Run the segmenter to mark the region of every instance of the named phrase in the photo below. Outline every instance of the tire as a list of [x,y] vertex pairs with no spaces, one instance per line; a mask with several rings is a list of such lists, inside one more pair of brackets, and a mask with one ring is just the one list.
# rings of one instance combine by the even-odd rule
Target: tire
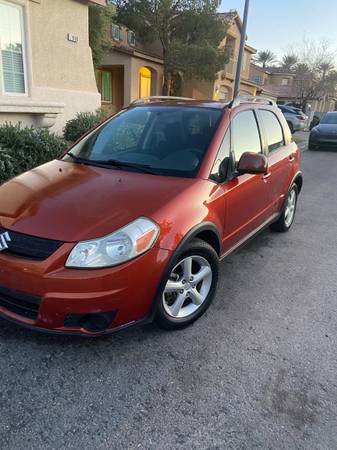
[[[288,232],[291,227],[293,223],[295,217],[298,197],[298,188],[294,182],[288,192],[288,194],[283,207],[282,212],[278,220],[272,224],[271,224],[270,228],[274,231],[281,232]],[[293,208],[291,219],[288,215],[290,211],[286,209],[290,206],[289,203],[290,201]]]
[[[215,295],[218,281],[218,276],[219,258],[214,248],[207,243],[198,239],[194,239],[180,252],[177,255],[171,263],[167,271],[168,274],[163,283],[163,287],[156,300],[157,306],[154,320],[160,328],[168,330],[174,330],[183,328],[191,324],[201,316],[203,315],[213,300]],[[193,284],[195,281],[194,277],[204,275],[197,284]]]
[[294,133],[294,127],[292,123],[291,122],[287,122],[290,130],[293,135]]
[[308,149],[312,151],[317,149],[318,148],[317,145],[315,145],[309,142],[308,147]]

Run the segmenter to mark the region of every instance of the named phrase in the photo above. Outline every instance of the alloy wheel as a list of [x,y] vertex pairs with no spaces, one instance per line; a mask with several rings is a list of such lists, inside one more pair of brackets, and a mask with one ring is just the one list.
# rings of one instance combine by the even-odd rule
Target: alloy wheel
[[296,193],[294,189],[292,189],[289,194],[287,200],[285,208],[284,218],[285,224],[289,228],[292,223],[294,218],[297,198]]
[[162,299],[164,308],[167,314],[174,318],[185,318],[196,312],[201,306],[206,299],[210,291],[212,284],[212,270],[209,262],[205,258],[198,255],[186,257],[177,263],[173,269],[167,282],[164,290]]

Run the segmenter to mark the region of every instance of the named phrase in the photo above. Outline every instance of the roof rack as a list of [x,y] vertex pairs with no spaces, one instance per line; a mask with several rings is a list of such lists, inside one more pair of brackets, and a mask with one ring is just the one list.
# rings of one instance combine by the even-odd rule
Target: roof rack
[[191,98],[183,97],[167,96],[150,96],[146,97],[140,98],[130,103],[130,105],[133,105],[146,103],[150,102],[154,100],[171,101],[177,101],[181,100],[186,101],[191,101],[195,99]]
[[237,96],[229,105],[229,107],[232,108],[239,106],[241,103],[250,102],[262,103],[274,106],[276,106],[276,102],[271,99],[265,97],[257,96]]

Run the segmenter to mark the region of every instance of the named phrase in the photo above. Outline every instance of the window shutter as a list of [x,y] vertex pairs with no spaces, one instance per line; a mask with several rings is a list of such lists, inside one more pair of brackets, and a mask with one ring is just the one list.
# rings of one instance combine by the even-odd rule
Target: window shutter
[[102,101],[105,102],[112,102],[112,73],[107,71],[102,71]]
[[4,84],[5,92],[10,93],[25,93],[25,83],[24,74],[23,57],[22,53],[17,52],[9,50],[2,50],[2,61]]

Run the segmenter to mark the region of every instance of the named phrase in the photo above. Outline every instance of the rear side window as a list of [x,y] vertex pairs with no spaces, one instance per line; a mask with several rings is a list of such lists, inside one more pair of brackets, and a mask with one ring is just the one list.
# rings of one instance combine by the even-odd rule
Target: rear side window
[[240,159],[243,153],[250,152],[261,153],[261,145],[260,136],[254,112],[252,110],[248,110],[237,114],[233,120],[232,125],[232,133],[233,151],[236,164]]
[[270,111],[264,110],[260,110],[259,113],[263,124],[263,128],[266,138],[268,147],[268,151],[271,152],[276,150],[280,147],[284,145],[284,138],[282,128],[278,119],[274,113]]

